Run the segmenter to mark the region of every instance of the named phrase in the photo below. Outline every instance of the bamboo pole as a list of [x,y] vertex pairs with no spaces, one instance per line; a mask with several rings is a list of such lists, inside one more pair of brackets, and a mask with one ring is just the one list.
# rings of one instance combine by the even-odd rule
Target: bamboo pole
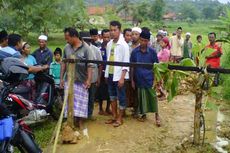
[[[51,144],[54,139],[54,141],[53,149],[52,153],[56,153],[57,145],[60,132],[63,119],[65,107],[66,107],[67,101],[68,90],[64,91],[66,92],[65,94],[64,101],[61,113],[57,124],[55,128],[55,134],[51,140]],[[70,79],[67,84],[70,85]]]

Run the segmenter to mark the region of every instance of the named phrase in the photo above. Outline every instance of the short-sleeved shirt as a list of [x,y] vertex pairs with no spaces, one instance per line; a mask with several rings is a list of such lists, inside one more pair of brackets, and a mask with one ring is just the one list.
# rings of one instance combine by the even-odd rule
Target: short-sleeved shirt
[[[213,68],[219,68],[220,66],[220,57],[213,57],[215,58],[210,58],[206,60],[206,64],[211,66]],[[214,52],[210,55],[217,55],[219,53],[223,54],[222,53],[222,49],[218,43],[214,43],[216,44],[213,46],[210,44],[205,47],[208,48],[214,49]]]
[[[37,64],[36,59],[31,55],[29,55],[23,59],[23,62],[28,66],[33,66]],[[34,78],[34,74],[28,74],[30,75],[26,78],[29,80],[35,79]]]
[[[100,49],[95,46],[91,44],[90,47],[90,48],[92,51],[94,56],[94,60],[102,61],[102,57],[101,54]],[[97,64],[93,65],[95,66],[93,69],[93,71],[91,83],[95,83],[97,81],[98,77],[98,65]]]
[[[82,42],[82,45],[78,48],[74,48],[69,44],[66,45],[64,49],[64,58],[71,58],[72,55],[74,55],[76,59],[89,60],[93,60],[94,58],[92,51],[86,43]],[[90,63],[76,63],[75,77],[75,81],[78,82],[82,82],[82,83],[86,81],[87,79],[87,68],[90,67],[94,68],[94,64]]]
[[[154,77],[152,68],[148,68],[138,67],[134,69],[134,80],[138,88],[150,88],[154,85],[153,84]],[[133,50],[130,61],[132,62],[149,63],[153,64],[154,63],[158,63],[158,60],[157,55],[154,49],[149,47],[148,47],[146,52],[142,52],[140,48],[141,47],[137,47],[137,48]]]
[[61,64],[55,61],[51,63],[50,66],[50,76],[51,74],[54,78],[55,84],[60,84],[60,78]]
[[36,49],[32,55],[34,56],[36,60],[39,65],[47,65],[45,64],[50,65],[52,63],[53,59],[53,55],[52,51],[48,48],[46,48],[43,50],[42,51],[39,47],[38,49]]

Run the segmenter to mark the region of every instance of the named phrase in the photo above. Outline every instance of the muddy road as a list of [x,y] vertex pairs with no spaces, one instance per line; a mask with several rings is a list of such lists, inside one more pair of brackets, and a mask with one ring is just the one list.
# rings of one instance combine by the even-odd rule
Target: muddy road
[[125,153],[171,153],[176,147],[185,137],[189,137],[193,132],[194,99],[193,93],[186,95],[180,95],[175,98],[172,102],[168,103],[164,101],[159,102],[159,112],[161,117],[162,127],[156,127],[155,122],[154,114],[147,114],[147,121],[143,122],[140,122],[132,118],[130,110],[127,110],[127,116],[124,121],[124,124],[118,128],[114,128],[113,126],[107,125],[103,122],[110,118],[106,116],[98,116],[97,105],[95,108],[94,115],[97,120],[95,121],[88,121],[86,125],[88,132],[88,137],[84,136],[77,144],[63,145],[59,143],[57,150],[58,153]]

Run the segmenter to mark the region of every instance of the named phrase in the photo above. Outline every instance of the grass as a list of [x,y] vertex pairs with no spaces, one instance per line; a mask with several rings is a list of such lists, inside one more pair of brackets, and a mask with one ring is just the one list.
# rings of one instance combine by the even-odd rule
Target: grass
[[38,145],[42,148],[45,148],[50,141],[53,134],[54,128],[55,130],[56,123],[55,121],[49,120],[45,122],[35,126],[31,126],[32,129],[35,135],[35,140],[37,144],[40,144]]
[[[35,135],[35,140],[36,144],[38,144],[41,149],[42,147],[42,149],[47,147],[47,146],[50,142],[52,135],[56,125],[56,122],[51,120],[48,120],[45,122],[33,125],[30,126],[30,127]],[[15,153],[20,153],[20,151],[16,148],[14,149]]]

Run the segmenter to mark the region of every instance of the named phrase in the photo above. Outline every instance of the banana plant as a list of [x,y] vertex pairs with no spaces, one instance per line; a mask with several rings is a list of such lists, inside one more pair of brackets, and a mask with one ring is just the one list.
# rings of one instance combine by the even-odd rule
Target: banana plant
[[[169,70],[168,68],[169,64],[171,65],[175,65],[187,67],[196,67],[196,66],[195,62],[191,59],[187,58],[182,60],[179,64],[171,63],[160,63],[154,64],[154,68],[153,69],[155,77],[155,81],[158,82],[162,80],[163,80],[164,84],[164,88],[166,89],[168,93],[167,98],[168,102],[172,101],[174,97],[178,94],[178,88],[182,79],[187,85],[187,90],[191,91],[195,96],[195,104],[194,123],[194,144],[199,145],[200,143],[200,134],[202,107],[202,100],[205,88],[204,87],[205,83],[207,82],[211,82],[212,78],[206,71],[199,73],[201,72],[195,72],[176,70]],[[205,69],[207,66],[205,61],[207,56],[211,55],[214,51],[213,49],[204,49],[199,58],[199,65],[198,65],[201,69],[201,67]],[[207,106],[214,107],[214,105],[209,102]]]

